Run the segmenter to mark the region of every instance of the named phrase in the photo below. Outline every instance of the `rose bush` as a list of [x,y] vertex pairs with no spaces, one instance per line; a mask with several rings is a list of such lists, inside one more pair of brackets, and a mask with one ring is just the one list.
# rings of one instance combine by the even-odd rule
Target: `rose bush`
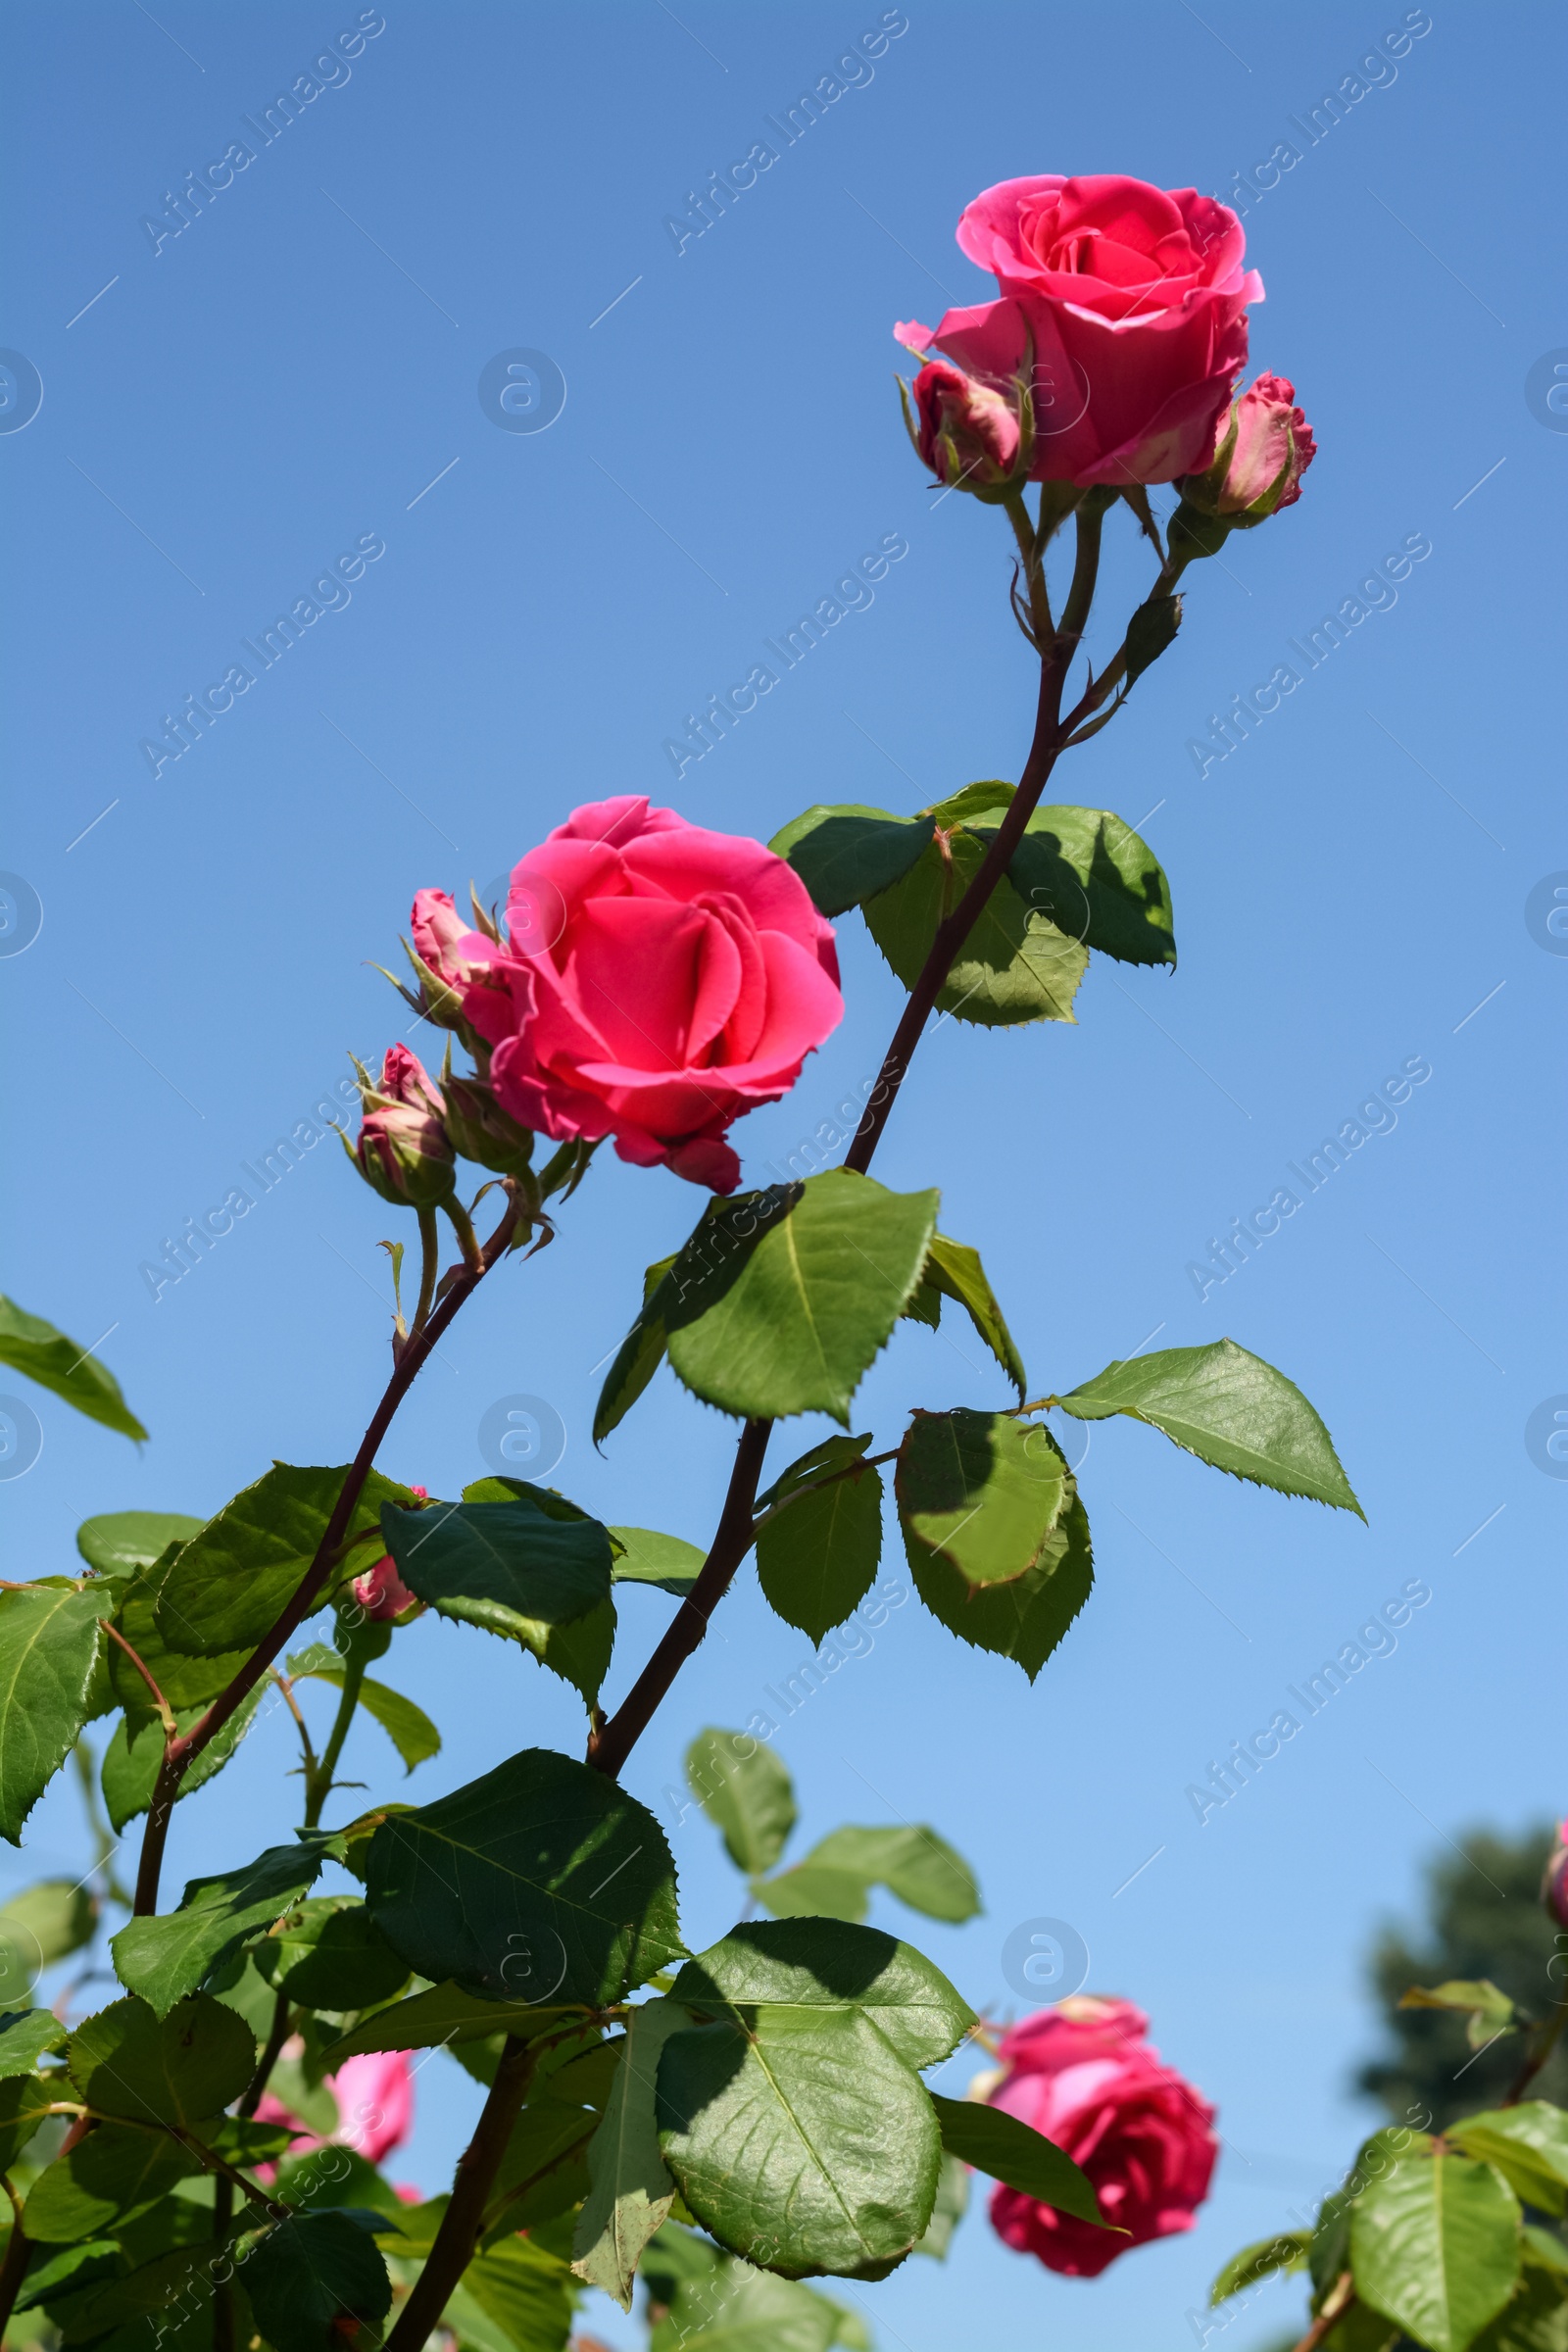
[[1076,1995],[1020,2024],[1002,2038],[999,2054],[1007,2073],[991,2093],[991,2102],[1057,2143],[1089,2176],[1107,2219],[1128,2236],[1116,2235],[1036,2202],[1001,2183],[993,2191],[989,2210],[996,2230],[1013,2249],[1034,2254],[1047,2268],[1069,2277],[1093,2277],[1133,2246],[1190,2229],[1207,2190],[1219,2147],[1211,2128],[1214,2112],[1147,2042],[1147,2016],[1125,2000]]
[[922,353],[933,345],[981,381],[999,388],[1023,373],[1034,392],[1036,437],[1029,478],[1116,487],[1169,481],[1207,467],[1248,346],[1247,305],[1264,294],[1258,274],[1243,269],[1244,230],[1234,212],[1192,189],[1165,191],[1124,175],[1044,175],[1004,181],[968,204],[956,231],[961,251],[1000,279],[999,300],[949,311],[934,331],[912,320],[895,328],[900,340]]
[[464,927],[447,893],[422,891],[414,904],[414,941],[421,960],[461,1004],[463,1021],[489,1054],[489,1076],[501,1107],[518,1122],[558,1140],[612,1138],[619,1156],[638,1165],[666,1164],[681,1176],[725,1194],[739,1183],[740,1160],[724,1137],[736,1117],[784,1094],[843,1015],[833,931],[789,864],[757,842],[701,828],[638,796],[622,796],[579,808],[514,868],[508,904],[509,939],[499,941]]

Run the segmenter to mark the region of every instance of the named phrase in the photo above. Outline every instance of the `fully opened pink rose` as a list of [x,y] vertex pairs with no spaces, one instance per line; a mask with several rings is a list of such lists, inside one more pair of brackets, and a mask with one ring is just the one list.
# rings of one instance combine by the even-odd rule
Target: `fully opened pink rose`
[[736,1188],[741,1163],[725,1137],[735,1118],[783,1095],[843,1014],[833,935],[793,869],[760,843],[696,826],[640,797],[624,796],[581,808],[514,868],[508,903],[508,941],[500,945],[462,927],[445,893],[421,892],[415,906],[415,944],[432,970],[461,994],[465,1020],[491,1051],[489,1077],[502,1107],[521,1124],[560,1140],[612,1137],[619,1156],[640,1165],[662,1164],[719,1193]]
[[910,321],[894,331],[921,353],[934,346],[978,379],[1000,389],[1021,372],[1033,386],[1036,434],[1030,478],[1114,487],[1169,481],[1207,467],[1248,348],[1247,303],[1263,298],[1261,279],[1243,268],[1245,233],[1234,212],[1190,188],[1168,192],[1121,174],[1021,177],[986,190],[964,210],[956,235],[961,251],[1000,279],[1000,299],[948,312],[935,330]]
[[998,2054],[1008,2071],[990,2101],[1052,2139],[1087,2173],[1108,2222],[1130,2234],[1119,2235],[1039,2204],[1004,2184],[994,2188],[990,2205],[992,2224],[1008,2246],[1036,2255],[1047,2268],[1069,2277],[1095,2277],[1129,2247],[1189,2229],[1207,2192],[1218,2150],[1212,2128],[1213,2111],[1147,2042],[1147,2017],[1127,2001],[1077,1994],[1018,2026],[1003,2037]]

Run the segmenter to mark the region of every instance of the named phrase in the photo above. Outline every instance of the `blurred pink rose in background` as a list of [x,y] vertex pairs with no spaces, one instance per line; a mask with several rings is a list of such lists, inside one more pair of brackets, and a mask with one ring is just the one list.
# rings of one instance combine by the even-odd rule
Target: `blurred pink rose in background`
[[298,2134],[287,2153],[293,2158],[326,2146],[347,2146],[374,2165],[408,2136],[413,2117],[411,2051],[358,2055],[347,2059],[338,2071],[323,2080],[337,2105],[339,2121],[335,2130],[325,2138],[310,2132],[271,2091],[265,2093],[257,2109],[257,2121],[297,2127]]

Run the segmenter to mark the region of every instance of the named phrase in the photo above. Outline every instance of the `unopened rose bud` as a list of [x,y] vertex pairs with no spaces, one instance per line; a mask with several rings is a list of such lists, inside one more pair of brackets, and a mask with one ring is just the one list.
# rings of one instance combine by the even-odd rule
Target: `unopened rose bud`
[[415,1055],[399,1043],[387,1051],[377,1084],[362,1076],[361,1091],[364,1114],[360,1138],[351,1152],[363,1176],[382,1198],[395,1204],[425,1208],[437,1206],[453,1195],[456,1155],[444,1127],[444,1103],[439,1091]]
[[1185,507],[1202,516],[1221,518],[1227,528],[1250,528],[1299,499],[1301,477],[1315,455],[1315,441],[1289,380],[1265,373],[1234,403],[1213,462],[1203,473],[1185,477],[1178,484]]
[[1548,1858],[1543,1879],[1541,1898],[1544,1906],[1560,1929],[1568,1930],[1568,1821],[1558,1825],[1556,1842]]
[[489,1082],[481,1078],[448,1075],[445,1086],[445,1126],[449,1137],[460,1155],[505,1176],[519,1176],[529,1170],[534,1140],[532,1131],[516,1123],[500,1107]]
[[905,395],[906,420],[917,454],[945,485],[995,496],[1019,486],[1027,476],[1030,435],[1021,419],[1021,408],[997,391],[941,361],[923,366],[913,383],[914,416]]

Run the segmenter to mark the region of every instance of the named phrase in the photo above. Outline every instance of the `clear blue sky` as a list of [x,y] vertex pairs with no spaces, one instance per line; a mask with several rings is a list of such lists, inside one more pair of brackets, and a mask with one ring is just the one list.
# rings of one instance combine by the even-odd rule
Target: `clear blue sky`
[[[863,8],[407,6],[270,146],[244,129],[358,9],[115,4],[13,11],[4,100],[13,261],[0,337],[42,376],[42,408],[1,443],[11,810],[3,860],[42,901],[42,933],[0,967],[8,1042],[7,1289],[103,1351],[154,1434],[141,1454],[35,1393],[42,1457],[0,1491],[11,1575],[67,1568],[82,1515],[136,1504],[207,1513],[277,1457],[347,1459],[386,1372],[381,1207],[327,1143],[155,1305],[137,1269],[400,1024],[384,980],[416,886],[487,881],[581,799],[647,791],[705,823],[764,836],[812,800],[916,807],[973,777],[1017,774],[1033,699],[1028,655],[1006,615],[1006,526],[959,497],[936,505],[898,423],[891,323],[987,291],[952,241],[962,203],[1001,176],[1111,170],[1222,193],[1287,141],[1305,152],[1250,203],[1253,363],[1294,376],[1321,449],[1299,506],[1194,576],[1182,641],[1058,787],[1145,825],[1172,879],[1182,962],[1175,976],[1096,963],[1072,1028],[931,1037],[879,1157],[885,1182],[943,1185],[947,1229],[981,1246],[1034,1375],[1063,1388],[1135,1348],[1234,1336],[1296,1377],[1329,1421],[1371,1525],[1227,1483],[1135,1426],[1100,1428],[1081,1475],[1100,1562],[1095,1599],[1034,1690],[905,1607],[781,1736],[813,1834],[845,1820],[929,1819],[974,1857],[986,1917],[917,1936],[977,2000],[1005,2001],[1001,1946],[1022,1919],[1066,1918],[1092,1949],[1091,1984],[1145,2004],[1160,2046],[1218,2103],[1228,2149],[1198,2233],[1128,2257],[1096,2286],[1053,2279],[971,2223],[948,2271],[913,2264],[868,2296],[885,2352],[1033,2339],[1177,2352],[1219,2261],[1335,2175],[1369,2119],[1344,2087],[1370,2035],[1358,1959],[1378,1916],[1412,1899],[1420,1857],[1478,1819],[1520,1825],[1568,1799],[1559,1733],[1567,1490],[1526,1452],[1530,1413],[1566,1389],[1559,1209],[1565,958],[1526,925],[1531,890],[1568,864],[1554,710],[1563,435],[1526,378],[1568,339],[1545,184],[1563,60],[1559,11],[1434,6],[1430,30],[1312,146],[1297,127],[1405,11],[1109,5],[1076,13],[908,0],[908,30],[716,224],[678,253],[663,221],[882,15]],[[600,1458],[587,1436],[599,1365],[699,1196],[603,1158],[545,1258],[491,1285],[397,1424],[383,1465],[442,1493],[476,1473],[483,1411],[515,1391],[548,1397],[569,1433],[558,1482],[589,1508],[700,1539],[712,1527],[730,1439],[663,1375]],[[397,1643],[397,1668],[448,1738],[410,1788],[433,1796],[527,1742],[577,1745],[571,1694],[496,1642],[428,1620]],[[654,1805],[698,1724],[738,1720],[807,1646],[764,1612],[749,1573],[628,1776]],[[860,610],[676,789],[662,741],[889,533],[909,549]],[[1242,1796],[1200,1828],[1182,1790],[1412,1578],[1433,1599]],[[787,1152],[879,1062],[900,995],[856,917],[841,926],[850,1014],[792,1099],[738,1131],[751,1169]],[[1200,1302],[1186,1266],[1409,1058],[1432,1075],[1244,1270]],[[1200,778],[1187,742],[1412,534],[1432,552],[1248,743]],[[242,1859],[287,1829],[289,1742],[274,1720],[176,1821],[168,1879]],[[185,757],[154,775],[137,746],[362,539],[386,551]],[[994,1378],[909,1325],[865,1385],[863,1422],[888,1443],[907,1403],[999,1402]],[[549,430],[504,432],[479,404],[481,370],[518,348],[548,354],[566,388]],[[462,2137],[471,2086],[442,2060],[426,2069],[410,2173],[433,2189]],[[694,1939],[729,1921],[716,1839],[696,1815],[671,1830]],[[157,253],[141,220],[240,137],[257,158]],[[74,1792],[61,1787],[0,1876],[16,1886],[78,1851]],[[646,1651],[667,1604],[631,1596],[613,1688]],[[1294,2286],[1236,2324],[1240,2352],[1298,2312]],[[349,1768],[390,1794],[398,1767],[367,1727]],[[1125,530],[1109,574],[1125,604],[1145,569]]]

